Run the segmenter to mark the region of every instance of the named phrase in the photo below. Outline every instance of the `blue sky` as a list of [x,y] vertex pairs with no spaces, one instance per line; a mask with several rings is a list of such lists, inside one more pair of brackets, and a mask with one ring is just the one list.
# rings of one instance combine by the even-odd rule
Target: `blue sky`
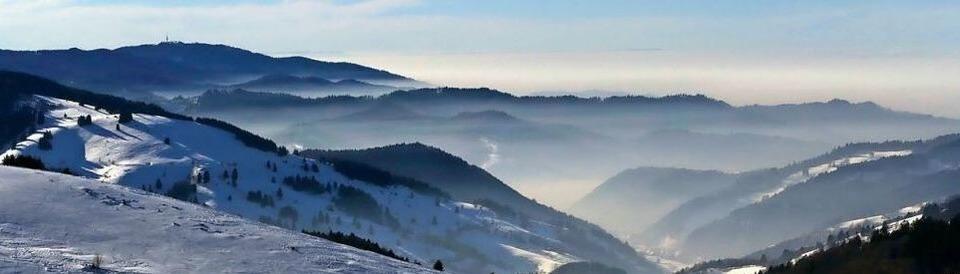
[[0,49],[109,48],[160,41],[167,34],[178,40],[228,44],[274,55],[305,55],[319,59],[358,62],[439,84],[458,86],[488,86],[519,93],[553,90],[618,90],[649,94],[697,91],[739,104],[795,102],[840,97],[853,100],[872,100],[897,108],[960,117],[960,110],[953,107],[960,99],[960,38],[960,3],[953,1],[689,1],[597,0],[591,1],[465,0],[195,1],[95,0],[0,0]]

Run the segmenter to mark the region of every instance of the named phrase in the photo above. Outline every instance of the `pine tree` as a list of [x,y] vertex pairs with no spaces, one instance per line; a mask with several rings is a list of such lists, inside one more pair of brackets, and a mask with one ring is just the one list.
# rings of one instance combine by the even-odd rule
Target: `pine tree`
[[155,186],[157,190],[161,190],[162,188],[162,183],[160,179],[157,179],[155,183]]
[[165,145],[170,145],[170,139],[169,137],[165,137],[163,141]]
[[443,263],[439,260],[436,260],[436,261],[433,266],[433,269],[439,271],[444,271],[444,267]]
[[85,115],[82,115],[78,117],[77,121],[77,125],[80,126],[84,126],[92,124],[92,117],[89,115],[83,116]]
[[118,122],[121,123],[125,123],[133,121],[132,114],[129,112],[121,112],[119,115]]
[[52,149],[52,139],[53,137],[51,133],[47,131],[41,132],[41,136],[38,141],[38,148],[42,150],[48,150]]
[[282,188],[278,187],[276,191],[276,195],[278,199],[278,200],[282,199],[283,195]]

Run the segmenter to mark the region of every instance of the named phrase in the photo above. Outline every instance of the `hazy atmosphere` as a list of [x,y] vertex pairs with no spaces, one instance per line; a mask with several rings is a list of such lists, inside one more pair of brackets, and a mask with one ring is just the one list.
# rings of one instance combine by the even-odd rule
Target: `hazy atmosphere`
[[702,93],[740,105],[786,103],[842,98],[854,101],[873,101],[901,110],[917,111],[960,118],[960,111],[949,103],[960,99],[960,34],[959,4],[953,1],[813,1],[766,3],[754,1],[567,1],[557,2],[523,1],[404,0],[340,1],[224,1],[0,0],[0,49],[108,48],[161,41],[167,36],[174,40],[222,43],[278,56],[304,55],[324,60],[341,60],[373,66],[440,86],[489,87],[520,94],[547,91],[601,90],[653,95],[679,93]]
[[884,1],[408,0],[0,0],[0,273],[350,273],[735,274],[960,273],[960,38],[960,4],[956,1]]

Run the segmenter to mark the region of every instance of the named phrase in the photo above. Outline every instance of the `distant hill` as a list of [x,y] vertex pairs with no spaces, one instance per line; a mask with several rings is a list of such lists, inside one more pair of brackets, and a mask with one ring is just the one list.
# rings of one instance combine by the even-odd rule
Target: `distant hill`
[[236,84],[269,75],[294,75],[302,77],[313,77],[336,81],[350,79],[381,84],[404,86],[423,86],[423,84],[408,78],[385,71],[350,63],[319,61],[303,57],[287,57],[277,58],[229,46],[198,43],[165,42],[156,44],[133,46],[112,49],[83,50],[79,49],[27,51],[0,50],[0,69],[24,72],[52,79],[65,84],[82,88],[115,93],[130,93],[202,90],[218,86]]
[[371,84],[365,82],[352,79],[346,79],[337,81],[333,81],[317,77],[301,77],[290,75],[268,75],[246,82],[229,86],[226,88],[237,89],[241,89],[253,91],[274,92],[278,92],[301,95],[311,97],[331,95],[377,95],[399,89],[397,87]]
[[[455,108],[460,107],[461,111],[452,114],[465,112],[503,111],[504,104],[511,104],[517,106],[564,107],[609,107],[619,109],[623,107],[691,107],[696,106],[714,109],[726,109],[731,107],[727,103],[701,95],[675,95],[659,97],[627,96],[600,98],[585,98],[570,96],[551,97],[535,96],[517,96],[501,91],[485,88],[446,88],[428,88],[408,90],[398,90],[377,97],[345,96],[330,96],[313,100],[311,105],[298,105],[303,107],[327,105],[339,102],[371,101],[386,101],[411,106],[422,107],[430,110],[450,107]],[[236,105],[232,108],[240,108],[251,107],[245,105]],[[203,109],[207,106],[199,104],[198,109]],[[230,105],[220,105],[224,110]]]
[[519,121],[519,119],[503,111],[491,110],[486,111],[468,112],[463,112],[459,113],[451,118],[452,120],[462,122],[515,122]]
[[388,102],[380,102],[360,111],[335,118],[333,120],[352,122],[392,121],[401,120],[416,120],[428,118],[428,117],[401,105],[393,103],[386,101]]
[[649,225],[680,204],[692,198],[717,191],[735,182],[736,175],[710,170],[695,170],[679,168],[640,167],[623,171],[608,179],[572,206],[570,212],[618,232],[630,235],[640,233]]
[[[932,141],[920,143],[896,153],[879,151],[866,155],[847,159],[821,173],[822,167],[812,167],[806,171],[810,179],[789,185],[765,194],[760,200],[732,211],[729,215],[708,224],[693,231],[684,243],[684,248],[707,256],[726,255],[742,255],[780,241],[803,235],[828,223],[867,216],[877,212],[894,211],[903,207],[952,195],[960,194],[960,185],[955,184],[960,172],[957,167],[960,162],[960,138],[954,134]],[[743,230],[744,227],[757,227],[762,229]],[[951,140],[941,145],[941,140]]]
[[960,161],[960,136],[946,135],[925,141],[869,143],[848,144],[826,154],[780,168],[756,170],[739,174],[735,183],[723,189],[694,198],[680,205],[658,221],[637,238],[651,245],[670,239],[674,244],[670,249],[681,250],[686,258],[717,258],[744,255],[784,241],[806,235],[842,221],[868,217],[884,212],[896,211],[904,207],[960,193],[960,187],[953,183],[958,175],[957,165]]

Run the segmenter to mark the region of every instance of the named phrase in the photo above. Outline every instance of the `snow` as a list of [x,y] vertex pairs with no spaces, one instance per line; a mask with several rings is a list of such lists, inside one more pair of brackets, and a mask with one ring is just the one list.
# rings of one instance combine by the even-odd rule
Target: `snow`
[[746,266],[742,266],[729,268],[712,268],[706,269],[698,273],[713,274],[754,274],[767,269],[763,266],[751,265]]
[[[175,120],[154,115],[133,114],[133,122],[118,125],[118,117],[74,102],[49,97],[35,96],[37,103],[46,105],[46,123],[34,134],[0,156],[23,154],[40,158],[49,168],[68,169],[75,174],[103,182],[164,194],[178,183],[196,185],[196,202],[209,208],[276,225],[295,231],[308,230],[353,233],[377,243],[415,261],[426,263],[441,259],[449,269],[476,272],[475,266],[491,267],[486,270],[500,273],[548,271],[564,263],[582,260],[575,254],[579,251],[557,239],[557,227],[535,221],[523,226],[501,218],[494,212],[478,205],[442,199],[422,194],[401,186],[384,187],[348,178],[338,173],[329,165],[293,155],[282,156],[244,146],[231,133],[191,121]],[[281,183],[283,178],[290,176],[314,177],[321,183],[355,187],[371,195],[382,209],[387,209],[399,221],[400,227],[391,227],[344,211],[334,206],[332,193],[316,194],[297,191]],[[274,198],[276,204],[268,208],[247,200],[250,191],[259,191]],[[53,133],[51,150],[42,150],[36,145],[42,131]],[[79,115],[91,115],[94,124],[81,127],[75,123]],[[235,170],[240,174],[235,185],[221,175]],[[283,208],[293,209],[295,218],[282,218],[278,211]],[[317,222],[320,212],[339,222]],[[199,182],[198,174],[210,173],[210,183]],[[317,171],[302,169],[303,163],[319,165]],[[482,256],[459,256],[464,248]],[[268,161],[277,166],[276,172],[266,167]],[[170,139],[170,145],[164,143],[165,137]],[[274,194],[282,190],[282,198]]]
[[676,260],[668,258],[662,254],[656,254],[648,250],[638,250],[638,252],[645,253],[644,256],[647,260],[655,263],[662,268],[666,270],[670,273],[674,273],[679,271],[684,268],[692,266],[692,264],[686,263]]
[[898,212],[899,214],[906,215],[916,213],[920,211],[924,206],[928,204],[929,203],[923,202],[925,203],[920,203],[902,208]]
[[236,272],[256,273],[287,272],[334,273],[433,273],[420,267],[299,233],[255,222],[200,206],[141,191],[66,175],[9,167],[0,167],[0,272],[77,272],[92,261],[94,256],[101,255],[105,262],[102,267],[110,271],[158,273],[203,273]]
[[759,202],[774,196],[782,192],[788,187],[805,182],[815,177],[835,171],[842,167],[881,159],[891,157],[895,157],[906,156],[912,154],[912,150],[898,150],[896,151],[876,151],[837,159],[827,163],[807,168],[806,170],[794,173],[783,179],[779,186],[772,190],[767,192],[753,194],[752,202]]
[[888,224],[886,228],[887,232],[891,233],[897,231],[902,227],[907,224],[913,224],[913,223],[922,219],[923,215],[921,214],[916,214],[918,215],[911,216],[895,222]]
[[747,266],[726,270],[728,271],[722,272],[725,274],[755,274],[760,271],[762,271],[766,269],[767,268],[762,266],[750,265],[752,266]]
[[883,222],[888,219],[882,215],[872,216],[843,222],[838,225],[830,229],[833,230],[837,230],[839,229],[844,230],[854,228],[861,226],[873,226],[884,223]]
[[809,251],[808,251],[801,254],[795,258],[791,259],[790,262],[791,264],[795,264],[801,259],[809,257],[818,253],[822,251],[819,249],[814,249]]

